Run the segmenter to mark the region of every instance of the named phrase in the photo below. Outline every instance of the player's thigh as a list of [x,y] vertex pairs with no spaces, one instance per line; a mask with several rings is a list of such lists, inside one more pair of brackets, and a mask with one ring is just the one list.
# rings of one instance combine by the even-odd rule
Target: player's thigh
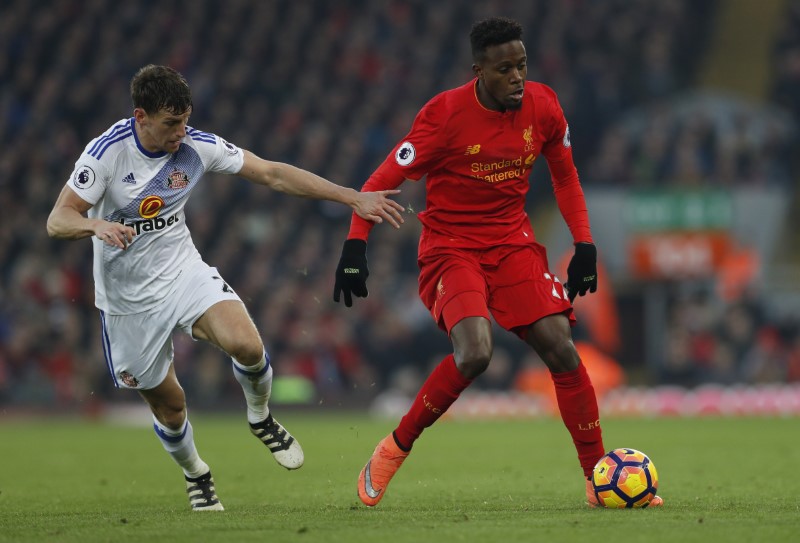
[[487,367],[492,356],[493,347],[492,328],[490,319],[482,317],[464,317],[450,328],[450,338],[453,345],[455,360],[460,369],[469,371],[465,374],[468,378],[472,378],[483,371]]
[[218,270],[200,261],[185,279],[176,300],[177,327],[195,339],[207,340],[246,365],[256,363],[263,355],[263,345],[256,328],[241,299],[222,277]]
[[564,314],[570,321],[574,322],[571,305],[560,281],[548,268],[546,252],[539,244],[512,249],[504,256],[497,267],[487,271],[490,292],[488,305],[493,317],[500,326],[518,334],[531,324],[549,315]]
[[547,316],[538,320],[529,326],[525,334],[525,342],[531,345],[552,372],[557,373],[571,371],[577,368],[580,362],[580,358],[572,340],[570,322],[564,314],[556,314]]
[[255,358],[260,359],[263,355],[263,345],[258,332],[244,305],[241,301],[229,300],[223,300],[208,308],[192,327],[192,333],[193,337],[211,342],[244,364],[245,359]]
[[528,328],[525,341],[539,353],[553,350],[558,348],[558,346],[570,341],[572,337],[570,323],[567,317],[561,313],[544,317],[531,324]]
[[485,276],[478,261],[468,252],[452,251],[445,252],[434,258],[429,258],[420,262],[420,277],[419,286],[420,298],[430,312],[438,326],[448,332],[460,321],[468,317],[482,317],[490,319],[486,301],[488,293]]

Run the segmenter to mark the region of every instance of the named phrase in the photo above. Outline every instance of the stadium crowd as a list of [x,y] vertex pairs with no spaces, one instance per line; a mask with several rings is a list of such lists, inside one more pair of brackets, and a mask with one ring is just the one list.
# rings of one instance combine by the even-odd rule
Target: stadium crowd
[[[556,88],[570,124],[576,161],[585,186],[648,186],[763,183],[788,184],[798,167],[790,161],[790,137],[769,127],[755,134],[732,130],[704,119],[671,115],[671,100],[692,87],[716,3],[686,0],[521,2],[501,0],[476,2],[368,1],[249,2],[245,0],[112,3],[104,0],[8,0],[0,11],[0,180],[0,405],[89,408],[125,395],[113,395],[101,348],[99,317],[93,303],[90,243],[52,241],[44,230],[47,214],[85,144],[111,123],[130,114],[127,86],[133,73],[147,62],[169,64],[183,73],[193,88],[194,108],[190,125],[215,133],[272,160],[291,163],[357,189],[410,126],[415,111],[434,94],[468,80],[472,61],[465,37],[473,21],[499,13],[522,21],[529,58],[529,77]],[[278,376],[305,376],[313,385],[315,400],[336,404],[364,401],[416,369],[421,373],[450,346],[417,298],[416,246],[420,225],[409,219],[399,232],[378,226],[371,237],[369,299],[347,310],[330,302],[339,245],[350,225],[347,207],[288,198],[232,179],[211,176],[197,188],[187,213],[194,240],[206,260],[217,267],[247,303],[269,349]],[[800,380],[798,328],[771,321],[755,299],[725,303],[677,299],[667,368],[650,378],[683,383]],[[223,354],[176,335],[176,368],[198,406],[219,404],[240,398]],[[800,62],[799,33],[786,30],[775,46],[775,100],[800,121],[797,86]],[[483,386],[508,387],[520,363],[514,341],[498,336],[498,360]],[[553,203],[547,168],[534,169],[531,209]],[[412,214],[424,205],[424,187],[406,184],[399,200]],[[656,111],[645,125],[620,121],[641,110]],[[789,2],[795,31],[800,17],[799,2]]]

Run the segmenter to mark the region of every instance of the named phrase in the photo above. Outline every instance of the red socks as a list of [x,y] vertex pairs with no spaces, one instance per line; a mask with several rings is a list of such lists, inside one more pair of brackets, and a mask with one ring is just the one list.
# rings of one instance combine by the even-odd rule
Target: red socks
[[[551,373],[562,419],[572,437],[585,476],[590,476],[594,465],[605,453],[599,419],[599,412],[595,392],[584,366],[580,364],[576,370],[560,373]],[[430,426],[443,415],[472,381],[464,377],[458,370],[452,355],[448,355],[433,371],[422,386],[410,409],[400,422],[393,434],[396,442],[401,449],[408,451],[424,429]]]
[[424,429],[430,426],[441,417],[459,396],[470,384],[472,380],[466,379],[458,370],[452,354],[444,358],[442,362],[435,368],[422,386],[408,413],[403,417],[394,433],[395,440],[401,449],[408,451]]
[[600,425],[599,412],[595,392],[590,379],[582,362],[576,370],[560,373],[551,373],[551,377],[554,383],[557,400],[561,416],[564,423],[571,435],[577,451],[580,463],[586,477],[589,477],[595,464],[605,453]]

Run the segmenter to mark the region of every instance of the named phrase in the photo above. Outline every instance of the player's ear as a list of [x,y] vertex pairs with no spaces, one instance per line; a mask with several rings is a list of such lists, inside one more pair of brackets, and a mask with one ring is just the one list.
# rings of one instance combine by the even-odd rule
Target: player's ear
[[142,122],[146,120],[147,116],[147,114],[143,108],[135,108],[133,112],[133,116],[135,120],[136,123],[142,124]]
[[482,76],[482,68],[477,64],[473,64],[472,66],[472,70],[475,76],[476,77],[480,79]]

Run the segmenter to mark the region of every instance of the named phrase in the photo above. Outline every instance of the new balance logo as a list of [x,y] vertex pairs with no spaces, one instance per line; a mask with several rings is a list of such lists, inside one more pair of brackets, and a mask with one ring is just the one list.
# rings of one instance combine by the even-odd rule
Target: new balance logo
[[131,184],[135,184],[136,182],[133,172],[131,172],[122,179],[123,184],[124,183]]
[[466,150],[465,155],[474,155],[479,153],[481,148],[481,144],[475,144],[477,145],[473,145],[467,146]]

